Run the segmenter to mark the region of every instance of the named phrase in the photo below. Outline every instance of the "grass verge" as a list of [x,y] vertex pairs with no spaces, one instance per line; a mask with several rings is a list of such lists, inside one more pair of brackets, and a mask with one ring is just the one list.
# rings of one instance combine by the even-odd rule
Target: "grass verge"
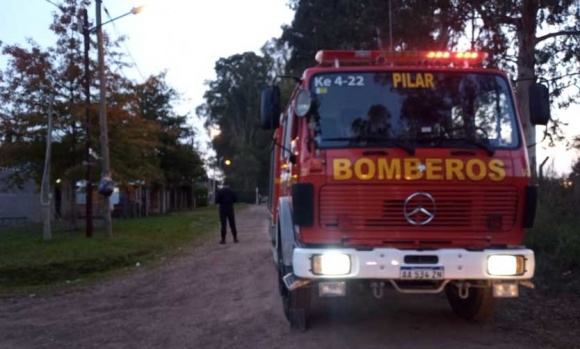
[[181,213],[137,219],[118,220],[114,221],[114,237],[105,237],[100,223],[96,222],[94,238],[88,239],[84,236],[84,230],[72,232],[58,226],[53,229],[53,239],[49,241],[42,240],[42,230],[40,226],[22,227],[0,230],[0,292],[5,293],[23,289],[48,286],[60,283],[68,283],[97,278],[139,263],[143,264],[163,257],[176,255],[182,247],[193,244],[197,238],[211,231],[215,231],[219,224],[216,209],[212,207],[200,209],[194,212]]

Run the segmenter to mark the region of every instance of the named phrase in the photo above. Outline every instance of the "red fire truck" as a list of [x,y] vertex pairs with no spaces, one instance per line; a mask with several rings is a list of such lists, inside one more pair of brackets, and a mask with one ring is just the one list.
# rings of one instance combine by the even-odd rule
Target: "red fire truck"
[[[444,292],[453,311],[465,319],[483,319],[493,314],[496,298],[518,297],[519,285],[529,286],[534,273],[535,261],[533,251],[522,246],[524,229],[532,226],[535,214],[537,191],[532,183],[523,128],[512,86],[504,71],[484,68],[486,54],[482,52],[319,51],[316,55],[317,65],[305,70],[297,82],[285,109],[281,109],[280,88],[271,85],[261,91],[261,127],[274,130],[269,202],[271,246],[279,277],[279,287],[285,314],[292,328],[306,330],[311,297],[341,297],[364,289],[381,299],[387,286],[403,293],[427,294]],[[530,82],[530,119],[534,125],[545,125],[550,117],[548,90],[542,84]]]

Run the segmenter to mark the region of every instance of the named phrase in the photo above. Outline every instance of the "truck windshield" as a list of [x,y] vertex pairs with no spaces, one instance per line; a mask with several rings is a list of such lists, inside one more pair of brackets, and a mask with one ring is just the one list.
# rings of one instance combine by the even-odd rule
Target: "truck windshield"
[[408,147],[458,147],[486,149],[489,153],[496,149],[519,147],[519,135],[512,97],[508,83],[502,76],[486,73],[421,71],[390,72],[348,72],[315,74],[310,81],[310,87],[316,98],[315,118],[319,123],[315,139],[319,147],[326,148],[349,147],[370,147],[379,146],[400,148],[403,143]]

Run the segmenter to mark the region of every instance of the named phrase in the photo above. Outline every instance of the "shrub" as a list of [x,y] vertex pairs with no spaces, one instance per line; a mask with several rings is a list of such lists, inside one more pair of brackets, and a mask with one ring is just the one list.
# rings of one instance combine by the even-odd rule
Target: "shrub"
[[563,283],[571,285],[575,279],[574,275],[580,270],[580,233],[577,229],[580,225],[580,217],[578,217],[580,198],[572,183],[556,178],[552,178],[543,181],[540,186],[540,196],[535,224],[534,228],[529,230],[526,237],[526,246],[534,250],[536,254],[536,274],[539,280],[550,285],[554,285]]

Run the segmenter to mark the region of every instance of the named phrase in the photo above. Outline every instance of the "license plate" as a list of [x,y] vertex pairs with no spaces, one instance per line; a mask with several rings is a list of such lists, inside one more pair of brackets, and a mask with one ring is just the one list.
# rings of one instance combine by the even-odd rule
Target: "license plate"
[[444,267],[440,266],[428,267],[419,267],[401,266],[400,269],[400,279],[417,280],[439,280],[444,278]]

